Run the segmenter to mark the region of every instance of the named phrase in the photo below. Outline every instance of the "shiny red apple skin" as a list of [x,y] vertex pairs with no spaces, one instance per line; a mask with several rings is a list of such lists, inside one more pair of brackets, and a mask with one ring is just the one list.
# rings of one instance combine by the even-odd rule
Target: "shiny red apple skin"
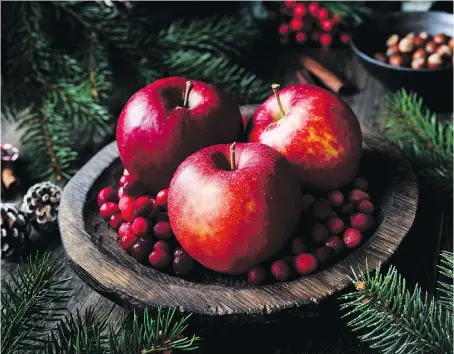
[[295,166],[302,184],[326,190],[334,190],[349,183],[356,175],[362,151],[362,136],[359,122],[353,111],[337,96],[319,87],[308,85],[296,85],[281,89],[279,93],[285,114],[282,118],[275,94],[271,95],[255,112],[248,126],[248,142],[258,142],[271,146],[280,152]]
[[193,80],[189,80],[195,84],[189,94],[188,108],[183,108],[184,94],[186,90],[187,79],[179,77],[168,77],[156,81],[146,86],[134,94],[125,105],[119,117],[116,130],[117,143],[121,160],[131,176],[146,185],[151,192],[155,193],[160,190],[168,187],[173,174],[180,163],[187,157],[201,148],[216,144],[233,142],[239,139],[243,133],[242,119],[238,105],[227,95],[209,84]]
[[280,250],[291,235],[299,220],[301,205],[299,182],[295,175],[293,168],[281,154],[266,145],[260,144],[238,143],[235,147],[235,170],[230,170],[229,144],[216,145],[202,149],[189,157],[179,166],[170,184],[168,200],[169,220],[177,240],[188,254],[204,266],[215,271],[228,274],[245,274],[252,266],[268,259]]

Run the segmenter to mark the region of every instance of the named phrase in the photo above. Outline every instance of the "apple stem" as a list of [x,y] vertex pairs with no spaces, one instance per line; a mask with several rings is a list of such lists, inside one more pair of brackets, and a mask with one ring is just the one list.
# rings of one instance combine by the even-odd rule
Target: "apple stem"
[[236,142],[233,142],[230,146],[230,168],[232,171],[235,170],[235,148]]
[[194,83],[190,81],[186,81],[186,89],[184,95],[184,99],[183,106],[184,108],[188,108],[188,101],[190,92],[194,85]]
[[279,107],[281,111],[282,116],[286,115],[282,105],[280,98],[279,91],[280,85],[278,84],[272,84],[272,88],[278,103]]

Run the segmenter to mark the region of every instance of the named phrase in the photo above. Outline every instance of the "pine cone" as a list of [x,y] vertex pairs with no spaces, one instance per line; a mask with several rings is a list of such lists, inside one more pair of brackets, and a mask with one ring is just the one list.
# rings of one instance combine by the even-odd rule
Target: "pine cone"
[[13,204],[1,204],[0,208],[1,210],[1,259],[18,255],[23,248],[28,239],[30,232],[30,225],[22,212],[17,209]]
[[21,209],[32,224],[38,231],[45,232],[53,231],[57,228],[58,222],[58,213],[61,194],[62,191],[60,187],[50,182],[43,182],[34,185],[29,189],[24,197]]

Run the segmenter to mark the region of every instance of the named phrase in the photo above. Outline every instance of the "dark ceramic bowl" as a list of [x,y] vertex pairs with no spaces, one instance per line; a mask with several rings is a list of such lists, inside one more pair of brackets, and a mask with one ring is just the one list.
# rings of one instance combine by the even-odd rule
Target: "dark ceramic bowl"
[[372,58],[376,52],[386,52],[386,39],[394,33],[404,36],[412,31],[416,34],[424,31],[432,35],[443,33],[453,37],[453,31],[454,15],[442,12],[394,12],[370,18],[359,25],[354,31],[352,35],[351,45],[354,53],[358,56],[365,69],[388,89],[395,90],[402,88],[418,93],[429,107],[436,110],[452,110],[453,100],[453,66],[436,69],[426,69],[416,70],[404,67],[395,67]]

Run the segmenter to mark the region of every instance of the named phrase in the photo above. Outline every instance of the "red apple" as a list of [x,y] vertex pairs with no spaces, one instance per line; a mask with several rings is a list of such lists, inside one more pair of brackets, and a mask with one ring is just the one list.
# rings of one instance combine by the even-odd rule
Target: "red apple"
[[180,77],[170,77],[157,80],[135,93],[126,104],[121,113],[117,124],[116,135],[119,152],[123,164],[133,179],[137,179],[144,184],[154,193],[168,187],[173,174],[181,162],[187,157],[201,148],[216,144],[233,142],[241,137],[243,129],[241,113],[238,106],[230,97],[218,90],[214,86],[198,81],[189,81]]
[[287,87],[278,92],[279,85],[273,85],[274,95],[269,97],[255,112],[248,126],[248,142],[258,142],[271,146],[280,152],[296,167],[301,183],[313,187],[329,190],[334,190],[350,182],[356,176],[362,149],[362,137],[359,123],[353,111],[337,96],[319,87],[307,85],[298,85]]
[[235,145],[221,144],[205,148],[190,156],[179,166],[172,179],[169,190],[168,201],[169,218],[172,229],[179,243],[189,255],[207,268],[223,273],[234,274],[246,273],[252,266],[268,259],[280,250],[291,235],[298,222],[301,209],[301,201],[298,180],[291,165],[281,154],[266,145],[258,144],[239,143]]

